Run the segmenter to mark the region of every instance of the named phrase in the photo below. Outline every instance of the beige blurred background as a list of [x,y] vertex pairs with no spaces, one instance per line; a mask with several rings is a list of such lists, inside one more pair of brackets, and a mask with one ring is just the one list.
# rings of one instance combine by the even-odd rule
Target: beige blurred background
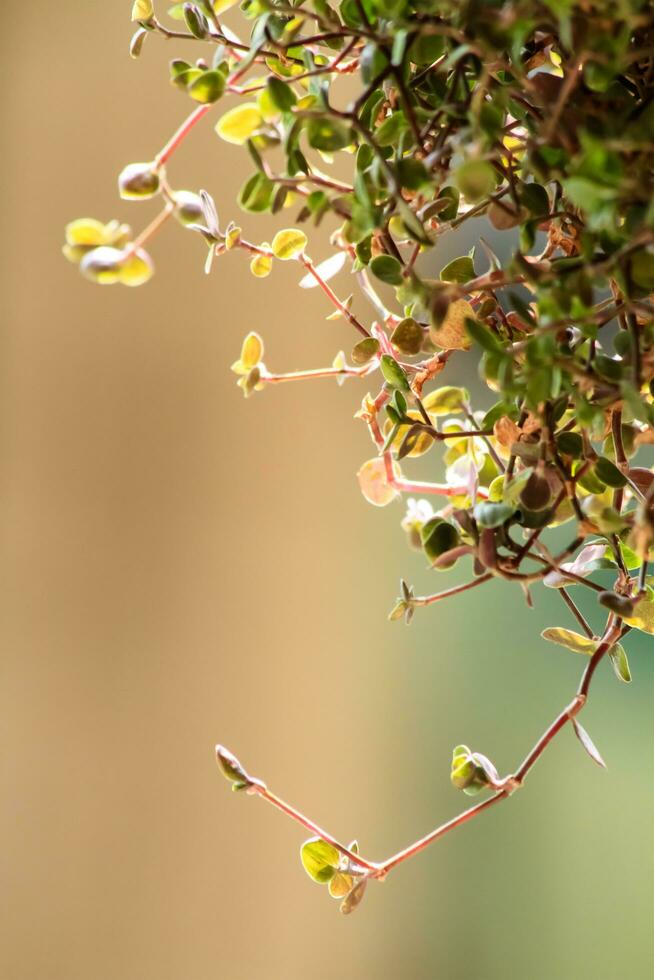
[[[450,749],[461,740],[490,755],[505,772],[517,763],[576,685],[580,662],[537,639],[544,625],[570,625],[552,593],[537,592],[538,609],[527,612],[518,593],[496,586],[417,616],[410,628],[385,622],[402,574],[425,593],[452,583],[455,575],[428,575],[421,558],[405,549],[400,504],[379,512],[361,499],[353,475],[372,450],[363,426],[352,419],[366,384],[287,386],[244,401],[229,369],[249,328],[263,333],[271,369],[323,366],[355,340],[342,322],[326,322],[322,296],[295,290],[297,271],[286,264],[265,281],[252,280],[240,255],[223,257],[209,279],[202,274],[204,251],[196,237],[170,226],[153,247],[159,274],[143,290],[99,289],[83,281],[59,254],[65,222],[82,214],[146,224],[153,208],[118,201],[114,177],[126,162],[151,158],[189,110],[185,98],[167,84],[166,61],[185,47],[150,38],[139,63],[128,58],[130,3],[35,2],[5,11],[2,40],[3,102],[0,412],[1,885],[0,977],[5,980],[434,980],[650,979],[654,873],[654,816],[651,640],[629,639],[635,683],[627,689],[602,670],[586,720],[610,768],[597,771],[567,733],[552,747],[520,796],[444,840],[370,891],[358,913],[347,920],[299,866],[301,830],[254,800],[233,796],[214,765],[213,744],[222,740],[273,787],[343,838],[358,837],[367,853],[382,859],[458,811],[465,802],[448,784]],[[169,167],[173,185],[211,190],[224,219],[239,217],[233,196],[250,169],[243,151],[220,143],[208,124],[197,130]],[[272,224],[242,215],[247,233],[260,239]],[[317,235],[315,258],[328,255],[327,241]]]

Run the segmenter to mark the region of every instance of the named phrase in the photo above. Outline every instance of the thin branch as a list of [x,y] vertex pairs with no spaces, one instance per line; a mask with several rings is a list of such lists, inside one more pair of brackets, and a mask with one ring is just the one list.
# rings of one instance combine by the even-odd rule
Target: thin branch
[[[218,762],[231,780],[240,788],[265,800],[315,835],[333,846],[367,877],[384,880],[389,872],[405,861],[421,852],[435,841],[501,801],[510,797],[516,789],[521,787],[526,777],[556,735],[581,712],[586,703],[593,676],[601,660],[628,627],[623,629],[620,622],[610,615],[603,636],[582,675],[576,695],[555,718],[513,774],[505,777],[495,784],[500,788],[493,795],[444,823],[426,835],[382,862],[373,862],[355,853],[301,812],[271,792],[263,782],[249,776],[234,757],[220,746],[216,747]],[[232,772],[226,769],[223,759],[228,756]]]

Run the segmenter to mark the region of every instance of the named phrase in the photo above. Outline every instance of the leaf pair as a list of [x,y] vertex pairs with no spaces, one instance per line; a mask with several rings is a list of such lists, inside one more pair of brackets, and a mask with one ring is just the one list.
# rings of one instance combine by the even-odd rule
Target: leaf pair
[[[336,899],[342,899],[340,909],[343,914],[349,914],[357,908],[363,897],[367,883],[366,877],[353,873],[348,858],[341,854],[335,846],[318,837],[312,837],[301,846],[301,862],[308,875],[318,884],[327,884],[330,896]],[[354,854],[358,853],[358,844],[354,840],[347,848]]]

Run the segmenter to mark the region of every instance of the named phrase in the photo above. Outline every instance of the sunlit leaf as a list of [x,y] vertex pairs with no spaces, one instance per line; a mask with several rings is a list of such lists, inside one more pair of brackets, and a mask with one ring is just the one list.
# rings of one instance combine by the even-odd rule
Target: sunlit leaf
[[544,629],[541,634],[542,638],[566,648],[574,652],[589,655],[593,654],[597,646],[598,640],[584,636],[570,629],[554,627]]
[[275,257],[281,260],[288,260],[297,258],[304,250],[307,244],[307,237],[301,230],[295,229],[286,229],[276,233],[272,242],[272,250]]
[[[399,492],[388,483],[385,461],[383,458],[377,457],[365,462],[357,474],[360,488],[366,500],[375,506],[382,507],[390,503],[399,496]],[[398,472],[393,463],[396,474]]]
[[261,125],[263,121],[260,111],[256,103],[245,102],[231,109],[220,118],[215,127],[216,132],[223,140],[236,145],[243,145],[246,141]]
[[309,876],[315,881],[322,884],[329,882],[334,876],[340,860],[340,855],[337,849],[332,845],[317,836],[306,841],[301,848],[301,859],[303,867]]

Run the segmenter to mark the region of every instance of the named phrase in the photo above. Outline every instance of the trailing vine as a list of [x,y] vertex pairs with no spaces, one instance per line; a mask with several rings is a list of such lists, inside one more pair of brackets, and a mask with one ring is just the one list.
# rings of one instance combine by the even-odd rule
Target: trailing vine
[[[98,284],[142,285],[154,274],[151,243],[172,218],[196,239],[208,274],[244,258],[255,278],[270,276],[279,261],[297,264],[302,289],[317,287],[351,343],[328,366],[280,372],[267,367],[261,335],[249,333],[232,368],[246,397],[279,384],[328,378],[364,382],[358,414],[373,445],[358,474],[361,492],[376,507],[408,496],[402,527],[431,570],[461,569],[460,585],[421,596],[404,580],[389,619],[409,622],[416,611],[479,588],[500,577],[531,605],[534,585],[556,589],[570,625],[550,627],[542,636],[586,658],[578,689],[514,771],[501,777],[490,759],[462,744],[454,748],[451,781],[466,794],[486,793],[481,801],[383,862],[363,858],[356,841],[345,845],[269,790],[220,745],[217,760],[234,788],[266,800],[311,832],[300,853],[305,870],[350,912],[360,903],[365,887],[442,836],[514,794],[557,733],[570,726],[594,762],[604,761],[579,720],[596,670],[607,660],[621,682],[632,680],[623,638],[632,629],[654,634],[654,591],[648,569],[654,546],[654,475],[646,458],[654,432],[654,7],[648,0],[462,0],[298,0],[243,0],[237,13],[229,0],[175,4],[163,19],[150,0],[135,0],[131,54],[135,58],[157,41],[201,48],[196,60],[173,58],[169,81],[191,105],[186,120],[149,162],[129,164],[118,177],[123,200],[160,201],[161,209],[138,235],[120,220],[77,219],[66,228],[65,256]],[[237,197],[249,229],[234,218],[235,208],[209,191],[178,189],[172,175],[174,153],[198,126],[211,123],[221,141],[243,147],[251,170]],[[465,388],[442,383],[454,359],[476,364],[491,403],[478,408]],[[434,249],[466,222],[478,231],[478,246],[434,272]],[[255,215],[295,212],[293,227],[281,223],[271,242],[257,240]],[[439,481],[411,478],[412,460],[429,454]],[[596,614],[587,621],[571,593],[579,588],[596,593]],[[319,234],[331,244],[331,257],[316,264],[308,241]],[[566,543],[553,549],[551,529],[562,527]],[[597,572],[613,573],[610,587],[591,577]],[[482,237],[492,225],[494,248]]]

